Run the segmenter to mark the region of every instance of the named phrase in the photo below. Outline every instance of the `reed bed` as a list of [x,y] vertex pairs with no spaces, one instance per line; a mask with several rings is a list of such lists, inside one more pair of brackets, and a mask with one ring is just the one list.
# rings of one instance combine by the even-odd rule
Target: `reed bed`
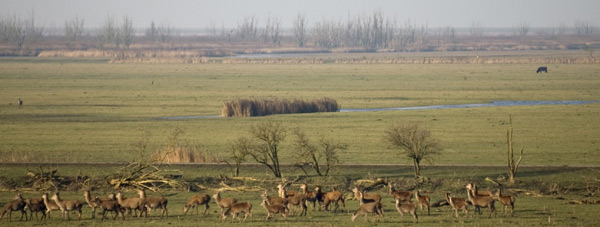
[[292,100],[284,99],[238,99],[225,102],[223,107],[221,117],[242,117],[263,116],[275,114],[309,113],[322,112],[336,112],[339,110],[339,106],[336,100],[326,97],[319,99],[315,99],[311,101],[307,101],[296,99]]

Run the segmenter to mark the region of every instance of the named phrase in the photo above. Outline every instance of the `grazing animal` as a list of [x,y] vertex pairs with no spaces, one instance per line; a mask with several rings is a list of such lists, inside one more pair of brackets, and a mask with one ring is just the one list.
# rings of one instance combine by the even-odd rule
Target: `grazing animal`
[[430,205],[431,207],[430,201],[430,197],[425,195],[421,195],[419,190],[414,190],[415,198],[419,206],[421,211],[423,211],[423,206],[427,207],[428,215],[430,215]]
[[548,71],[547,67],[543,66],[544,67],[538,67],[537,71],[536,72],[536,73],[540,73],[543,72],[548,73]]
[[288,209],[285,205],[279,204],[274,204],[270,205],[264,197],[263,200],[261,204],[261,206],[263,206],[267,212],[267,216],[265,220],[266,222],[273,214],[277,214],[280,213],[284,220],[287,220],[287,214],[289,210]]
[[76,211],[78,214],[78,220],[81,220],[82,210],[82,203],[78,200],[64,200],[60,199],[58,191],[50,198],[54,200],[59,207],[62,213],[62,217],[64,221],[69,219],[69,212],[72,211]]
[[475,208],[476,212],[480,213],[481,214],[480,208],[484,207],[488,208],[490,213],[489,214],[488,218],[490,218],[493,212],[495,217],[496,215],[496,211],[494,206],[495,200],[492,196],[478,196],[473,193],[475,193],[474,189],[471,189],[467,188],[467,192],[469,201],[472,203]]
[[164,197],[147,197],[144,190],[138,190],[138,195],[139,194],[140,198],[144,200],[144,203],[147,210],[146,212],[148,215],[148,212],[152,210],[150,209],[155,209],[159,208],[162,210],[161,217],[161,218],[166,214],[167,219],[168,217],[168,213],[167,206],[168,200]]
[[303,193],[306,199],[306,201],[312,203],[313,207],[313,211],[315,208],[315,206],[318,200],[317,196],[317,192],[315,191],[308,191],[307,186],[307,184],[303,184],[299,187],[302,189],[302,193]]
[[130,215],[132,214],[131,210],[135,210],[140,212],[138,216],[139,217],[141,217],[144,212],[146,217],[148,216],[147,212],[148,213],[145,205],[145,201],[141,198],[124,198],[122,192],[118,192],[116,196],[119,205],[128,212],[129,216]]
[[307,210],[306,202],[306,198],[304,194],[300,193],[296,193],[295,195],[290,197],[288,195],[287,197],[287,192],[285,188],[283,188],[281,196],[281,198],[285,198],[286,201],[288,205],[291,205],[296,206],[300,208],[300,215],[302,215],[306,216]]
[[329,192],[324,194],[322,208],[326,211],[330,210],[329,209],[329,203],[334,203],[335,208],[334,206],[333,212],[337,212],[340,203],[342,206],[344,210],[345,208],[345,198],[342,192],[335,190],[331,192]]
[[92,201],[97,204],[100,209],[102,209],[102,218],[101,220],[107,219],[106,216],[107,211],[111,211],[115,213],[114,214],[113,220],[114,220],[118,217],[119,213],[120,212],[121,212],[123,220],[125,220],[125,216],[117,200],[101,200],[100,198],[96,197],[94,197],[96,198]]
[[418,216],[416,212],[416,207],[413,203],[409,201],[407,202],[403,200],[399,199],[395,199],[395,206],[397,210],[403,218],[404,213],[410,213],[413,217],[413,221],[414,223],[418,223]]
[[31,198],[24,201],[27,203],[27,207],[30,211],[30,215],[29,220],[32,220],[33,213],[36,213],[36,221],[37,220],[39,220],[38,214],[37,213],[41,211],[42,215],[41,219],[44,220],[46,217],[46,210],[47,210],[42,197],[39,198]]
[[496,197],[500,202],[503,206],[503,212],[506,216],[506,210],[507,206],[509,206],[511,207],[510,216],[512,216],[514,211],[514,204],[516,200],[517,199],[513,196],[509,196],[511,195],[506,196],[502,194],[501,190],[498,190],[495,194]]
[[196,214],[198,214],[198,206],[203,204],[205,205],[205,209],[203,213],[204,216],[208,210],[210,206],[209,205],[210,200],[211,200],[209,195],[204,194],[202,195],[196,195],[192,196],[184,206],[183,211],[184,214],[188,214],[187,213],[190,208],[196,208]]
[[[96,203],[94,198],[93,200],[92,198],[89,190],[85,190],[87,191],[84,191],[84,197],[89,206],[92,210],[92,219],[95,219],[96,208],[100,207],[99,206],[99,203]],[[101,201],[115,200],[115,196],[114,193],[111,193],[108,198],[97,198]]]
[[377,215],[376,219],[382,218],[383,220],[384,216],[382,206],[380,202],[372,200],[365,200],[363,191],[357,191],[359,192],[355,195],[359,201],[360,205],[359,209],[353,213],[353,214],[351,218],[352,223],[359,215],[364,215],[364,219],[366,222],[367,218],[367,214],[369,213],[373,213]]
[[243,221],[245,221],[249,215],[250,216],[252,217],[251,208],[252,210],[252,205],[248,202],[239,202],[241,203],[236,203],[232,204],[229,207],[226,211],[222,213],[222,216],[221,221],[225,221],[227,217],[227,216],[231,215],[232,217],[232,224],[237,216],[239,220],[238,214],[243,213],[244,213],[244,217]]
[[18,102],[19,108],[22,108],[23,104],[23,102],[19,97]]
[[0,221],[8,211],[9,216],[8,221],[11,221],[12,217],[12,212],[15,211],[21,211],[21,216],[20,220],[22,220],[24,216],[26,221],[27,221],[27,215],[25,209],[27,206],[26,202],[23,199],[20,194],[17,194],[17,195],[13,201],[9,202],[6,204],[4,206],[0,211]]
[[456,197],[452,197],[451,198],[450,193],[446,193],[446,201],[449,203],[452,208],[456,217],[458,218],[458,210],[463,210],[465,214],[465,217],[468,217],[468,205],[465,199],[463,198]]
[[233,198],[221,198],[220,193],[221,192],[217,192],[217,193],[213,195],[213,197],[215,200],[215,202],[217,205],[221,210],[221,214],[223,214],[224,210],[224,208],[228,208],[233,204],[237,203],[237,199]]

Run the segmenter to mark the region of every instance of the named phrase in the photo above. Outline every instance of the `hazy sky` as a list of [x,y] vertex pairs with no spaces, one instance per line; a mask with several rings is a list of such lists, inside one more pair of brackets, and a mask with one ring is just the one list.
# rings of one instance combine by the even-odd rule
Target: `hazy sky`
[[110,15],[120,20],[125,14],[132,18],[135,27],[148,27],[151,21],[170,24],[177,28],[201,28],[208,27],[212,20],[219,29],[223,23],[227,27],[234,27],[246,17],[253,16],[259,19],[260,26],[269,15],[281,18],[283,27],[291,27],[293,21],[298,13],[305,13],[310,27],[316,21],[336,19],[345,21],[350,16],[369,14],[376,10],[381,10],[386,17],[393,18],[402,23],[409,19],[421,24],[427,22],[429,27],[451,26],[456,27],[468,27],[475,21],[486,27],[513,27],[523,22],[529,23],[532,27],[557,26],[562,23],[571,27],[576,20],[587,21],[592,25],[600,25],[600,0],[371,0],[243,0],[91,0],[0,0],[0,16],[15,15],[26,18],[34,11],[35,19],[42,25],[48,27],[63,26],[64,22],[78,16],[84,19],[86,27],[99,27]]

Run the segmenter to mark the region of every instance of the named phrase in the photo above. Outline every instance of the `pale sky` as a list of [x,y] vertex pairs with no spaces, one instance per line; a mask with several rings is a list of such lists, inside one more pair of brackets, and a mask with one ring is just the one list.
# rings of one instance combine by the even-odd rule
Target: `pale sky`
[[282,27],[291,27],[294,19],[299,12],[306,15],[309,27],[317,21],[337,19],[344,21],[350,16],[371,14],[376,10],[381,10],[385,16],[402,24],[409,19],[419,24],[427,23],[430,28],[450,26],[455,27],[469,27],[475,21],[485,27],[513,27],[526,21],[531,27],[555,27],[562,23],[571,27],[576,20],[586,21],[595,26],[600,25],[600,0],[371,0],[253,0],[100,0],[0,0],[0,17],[16,15],[26,19],[34,11],[35,18],[40,25],[48,27],[62,27],[65,21],[78,17],[85,19],[85,27],[100,27],[109,15],[120,20],[126,15],[133,19],[134,27],[145,28],[154,20],[157,24],[167,23],[177,28],[207,28],[212,21],[219,29],[223,23],[227,27],[234,27],[248,17],[253,16],[259,19],[259,26],[265,22],[268,15],[281,18]]

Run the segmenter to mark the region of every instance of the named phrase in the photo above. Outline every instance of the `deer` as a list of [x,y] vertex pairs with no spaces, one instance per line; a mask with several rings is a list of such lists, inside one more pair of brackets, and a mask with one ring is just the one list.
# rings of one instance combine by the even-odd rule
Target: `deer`
[[408,201],[409,202],[396,198],[395,201],[395,205],[396,209],[400,214],[402,218],[404,215],[404,213],[410,213],[413,217],[413,221],[414,223],[418,223],[418,216],[416,212],[416,207],[412,202]]
[[280,197],[270,197],[267,192],[267,190],[265,190],[261,195],[261,197],[266,199],[268,204],[275,205],[273,204],[278,204],[287,206],[288,202],[287,199]]
[[474,183],[470,183],[466,185],[466,187],[467,189],[472,190],[474,191],[474,195],[479,196],[488,196],[492,197],[493,196],[492,192],[488,191],[479,191],[477,187]]
[[463,210],[465,214],[465,217],[468,217],[468,205],[467,201],[463,198],[457,197],[452,197],[451,198],[450,193],[446,193],[446,200],[453,210],[456,218],[458,218],[458,210]]
[[60,209],[60,207],[55,203],[57,202],[48,199],[47,193],[44,193],[42,196],[43,201],[45,205],[46,209],[45,213],[46,213],[48,220],[50,217],[50,212],[53,211],[59,211]]
[[506,214],[506,210],[507,206],[509,206],[511,207],[510,216],[512,217],[514,210],[514,204],[516,200],[517,199],[513,196],[507,195],[506,196],[502,194],[501,189],[499,189],[495,194],[495,196],[498,200],[503,206],[503,214],[507,215]]
[[76,211],[78,214],[78,220],[81,220],[82,210],[82,203],[78,200],[64,200],[60,199],[58,191],[51,197],[52,201],[53,199],[59,207],[62,213],[63,222],[65,220],[71,219],[69,217],[69,212],[72,211]]
[[287,196],[287,192],[285,188],[283,188],[281,198],[285,198],[286,201],[288,205],[292,204],[291,205],[300,207],[300,211],[301,210],[299,215],[303,215],[306,216],[307,211],[306,213],[307,208],[306,203],[306,198],[304,194],[298,193],[297,193],[293,196]]
[[358,198],[361,192],[360,189],[356,186],[355,185],[352,189],[353,194],[354,192],[355,199],[357,199],[361,205],[362,203],[363,205],[363,201],[367,202],[381,202],[381,196],[378,194],[364,193],[362,194],[363,196],[362,200]]
[[281,214],[284,220],[287,220],[287,214],[289,210],[285,205],[279,204],[268,204],[267,199],[263,197],[263,199],[261,205],[262,206],[264,207],[267,212],[267,216],[265,220],[266,221],[274,214]]
[[319,205],[319,212],[321,209],[322,205],[324,202],[324,197],[325,193],[323,193],[320,186],[316,186],[315,189],[315,198],[317,203],[318,201]]
[[414,192],[415,198],[418,204],[421,211],[423,211],[423,206],[427,207],[428,215],[430,215],[430,205],[431,207],[430,201],[430,197],[425,195],[421,195],[420,192],[420,190],[415,190]]
[[286,187],[287,188],[291,183],[280,183],[282,184],[278,184],[277,186],[279,197],[283,198],[284,192],[284,191],[288,194],[285,194],[285,196],[290,197],[292,197],[300,193],[293,191],[287,191]]
[[220,193],[221,192],[217,192],[217,193],[213,195],[213,199],[214,198],[217,205],[221,210],[221,214],[223,214],[224,210],[224,208],[228,208],[233,204],[237,203],[237,199],[233,198],[221,198]]
[[205,209],[203,213],[203,215],[205,215],[209,208],[209,203],[211,199],[209,195],[205,194],[201,195],[196,195],[192,196],[184,206],[183,209],[183,213],[186,214],[190,208],[196,208],[196,213],[198,216],[198,206],[203,204],[205,205]]
[[36,221],[37,220],[39,220],[38,214],[37,213],[39,212],[43,213],[42,214],[41,220],[43,220],[47,217],[46,214],[46,210],[47,210],[43,200],[44,199],[40,197],[38,198],[30,198],[25,200],[27,207],[30,211],[30,216],[29,220],[32,220],[33,213],[36,213]]
[[388,182],[389,191],[388,191],[391,196],[396,200],[399,200],[407,202],[412,202],[412,192],[410,191],[396,191],[391,183]]
[[364,194],[362,191],[358,191],[355,195],[358,200],[359,200],[360,206],[358,210],[354,212],[351,218],[351,221],[354,222],[357,217],[361,215],[365,215],[364,216],[365,223],[367,220],[367,214],[369,213],[373,213],[377,215],[376,218],[379,219],[379,217],[384,218],[384,217],[381,201],[367,200],[364,198]]
[[106,216],[107,211],[111,211],[115,213],[114,214],[113,220],[117,220],[116,219],[121,211],[121,213],[123,220],[125,220],[125,215],[121,209],[121,205],[120,207],[118,200],[103,200],[97,197],[96,197],[91,201],[96,204],[98,208],[102,209],[102,217],[101,222],[105,219],[107,219]]
[[242,202],[238,203],[235,203],[230,205],[228,209],[224,212],[223,211],[221,221],[225,221],[227,217],[227,216],[231,215],[232,217],[232,223],[233,223],[235,219],[240,213],[244,213],[244,217],[243,222],[244,220],[244,223],[248,216],[252,217],[251,208],[252,210],[252,205],[248,202]]
[[343,204],[342,205],[345,210],[345,198],[342,192],[335,190],[334,191],[326,193],[323,196],[323,201],[322,208],[326,211],[330,210],[328,208],[330,203],[334,203],[335,207],[333,211],[333,212],[337,212],[338,208],[339,208],[339,204]]
[[14,200],[11,201],[4,205],[4,206],[0,211],[0,220],[4,217],[7,212],[9,216],[8,221],[12,221],[12,212],[15,211],[21,211],[21,216],[20,221],[25,217],[26,222],[27,220],[27,214],[25,210],[27,206],[27,204],[23,199],[20,194],[17,194]]
[[136,210],[140,212],[138,216],[139,217],[141,217],[144,212],[146,217],[148,216],[147,211],[144,200],[140,198],[124,198],[122,192],[118,192],[116,196],[118,204],[124,209],[127,211],[130,216],[132,214],[131,210]]
[[308,191],[307,184],[303,184],[299,187],[302,189],[302,194],[304,194],[306,201],[312,203],[313,207],[313,212],[315,208],[315,206],[318,200],[316,191]]
[[488,218],[490,218],[493,212],[495,217],[496,215],[496,211],[494,206],[495,200],[493,197],[489,196],[479,196],[475,195],[475,191],[474,188],[471,188],[467,187],[467,193],[469,201],[472,203],[475,208],[476,212],[480,213],[481,214],[480,208],[483,207],[488,207],[488,208],[490,212]]
[[152,210],[150,209],[155,209],[159,208],[162,210],[161,217],[162,219],[165,214],[168,219],[168,211],[167,206],[168,200],[164,197],[147,197],[144,190],[137,190],[140,197],[140,198],[144,200],[145,206],[147,210],[146,212],[148,215],[148,212]]
[[[84,191],[84,198],[88,204],[88,205],[92,210],[92,219],[95,219],[95,216],[96,210],[99,205],[99,203],[96,203],[94,198],[93,200],[92,198],[89,190],[85,190],[87,191]],[[115,200],[115,197],[114,193],[112,193],[107,197],[109,198],[99,198],[100,201]]]

